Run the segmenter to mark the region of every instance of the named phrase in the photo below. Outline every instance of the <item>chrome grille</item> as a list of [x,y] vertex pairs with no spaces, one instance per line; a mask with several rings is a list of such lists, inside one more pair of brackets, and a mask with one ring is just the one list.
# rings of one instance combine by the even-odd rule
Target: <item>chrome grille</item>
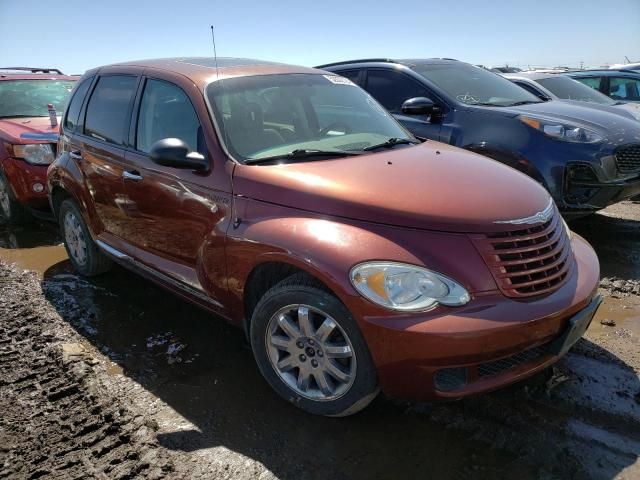
[[471,237],[490,269],[501,291],[508,297],[526,297],[550,293],[558,289],[567,279],[573,265],[573,258],[569,241],[559,213],[554,209],[553,217],[545,223],[531,227],[483,235],[475,235]]
[[634,145],[618,148],[615,153],[618,170],[622,173],[627,173],[640,172],[640,145]]

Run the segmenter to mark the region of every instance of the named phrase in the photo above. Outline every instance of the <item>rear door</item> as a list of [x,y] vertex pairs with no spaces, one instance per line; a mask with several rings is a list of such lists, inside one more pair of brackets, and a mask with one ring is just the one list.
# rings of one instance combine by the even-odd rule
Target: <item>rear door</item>
[[440,140],[441,122],[432,120],[431,116],[423,115],[407,115],[402,113],[401,108],[403,103],[410,98],[419,97],[426,97],[436,101],[433,95],[426,87],[414,79],[403,73],[386,69],[368,69],[366,72],[365,89],[385,107],[400,122],[418,138]]
[[89,194],[92,210],[96,217],[93,222],[95,233],[112,246],[126,251],[126,226],[127,220],[126,205],[127,201],[122,174],[126,170],[124,145],[128,132],[132,106],[139,77],[133,74],[101,74],[98,78],[87,102],[81,134],[75,136],[73,148],[78,150],[72,152],[83,174],[85,191]]

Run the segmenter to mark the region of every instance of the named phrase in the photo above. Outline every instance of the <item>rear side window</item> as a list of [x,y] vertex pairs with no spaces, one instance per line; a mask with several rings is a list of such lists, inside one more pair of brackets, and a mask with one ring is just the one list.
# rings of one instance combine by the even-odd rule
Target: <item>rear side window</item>
[[614,99],[619,100],[627,100],[636,101],[640,100],[640,80],[626,77],[611,77],[609,81],[609,96]]
[[137,78],[133,76],[117,75],[111,75],[100,78],[90,98],[87,108],[84,133],[100,140],[120,145],[124,143],[125,133],[128,126],[130,105],[134,94]]
[[383,70],[369,70],[367,76],[367,90],[373,96],[389,111],[399,113],[404,102],[410,98],[419,97],[429,97],[428,91],[421,84],[405,75],[398,72]]
[[67,110],[64,122],[64,129],[72,131],[76,128],[81,107],[84,99],[94,77],[83,80],[80,84],[79,84],[74,93],[71,101]]
[[588,86],[599,91],[601,82],[601,77],[577,77],[575,79],[587,86]]
[[189,99],[183,90],[176,86],[167,82],[149,79],[146,84],[141,102],[137,125],[136,148],[143,152],[148,153],[156,141],[167,138],[177,138],[185,142],[192,150],[201,151],[201,146],[198,145],[198,132],[200,124],[194,109]]

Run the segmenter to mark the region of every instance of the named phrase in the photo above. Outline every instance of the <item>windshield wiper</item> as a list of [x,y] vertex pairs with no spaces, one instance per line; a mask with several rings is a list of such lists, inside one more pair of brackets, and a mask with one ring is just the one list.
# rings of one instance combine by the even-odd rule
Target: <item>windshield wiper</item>
[[540,101],[535,101],[527,100],[525,101],[520,101],[512,103],[513,104],[505,105],[508,107],[524,105],[529,104],[531,104],[544,103]]
[[298,159],[306,159],[314,157],[319,157],[332,156],[336,157],[343,156],[353,156],[362,154],[358,152],[339,150],[329,150],[307,149],[297,149],[288,153],[265,157],[257,158],[252,158],[246,159],[244,163],[248,165],[253,164],[266,163],[277,160]]
[[420,143],[419,141],[407,138],[401,139],[403,138],[397,138],[393,137],[382,143],[376,144],[363,148],[363,151],[371,151],[380,148],[390,148],[396,145],[405,144],[416,144]]

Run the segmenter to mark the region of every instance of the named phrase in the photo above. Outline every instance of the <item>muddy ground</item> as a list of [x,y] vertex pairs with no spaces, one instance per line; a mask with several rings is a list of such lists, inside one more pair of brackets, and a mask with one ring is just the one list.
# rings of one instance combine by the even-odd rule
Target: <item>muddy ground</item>
[[121,269],[88,281],[72,273],[55,229],[46,223],[20,229],[0,229],[0,478],[86,478],[397,479],[430,478],[458,480],[492,478],[545,479],[638,479],[640,470],[640,203],[625,202],[572,224],[572,228],[594,244],[602,264],[604,304],[585,337],[555,367],[524,382],[495,393],[448,404],[405,404],[380,397],[361,414],[343,419],[316,418],[300,412],[279,399],[261,379],[241,332]]

